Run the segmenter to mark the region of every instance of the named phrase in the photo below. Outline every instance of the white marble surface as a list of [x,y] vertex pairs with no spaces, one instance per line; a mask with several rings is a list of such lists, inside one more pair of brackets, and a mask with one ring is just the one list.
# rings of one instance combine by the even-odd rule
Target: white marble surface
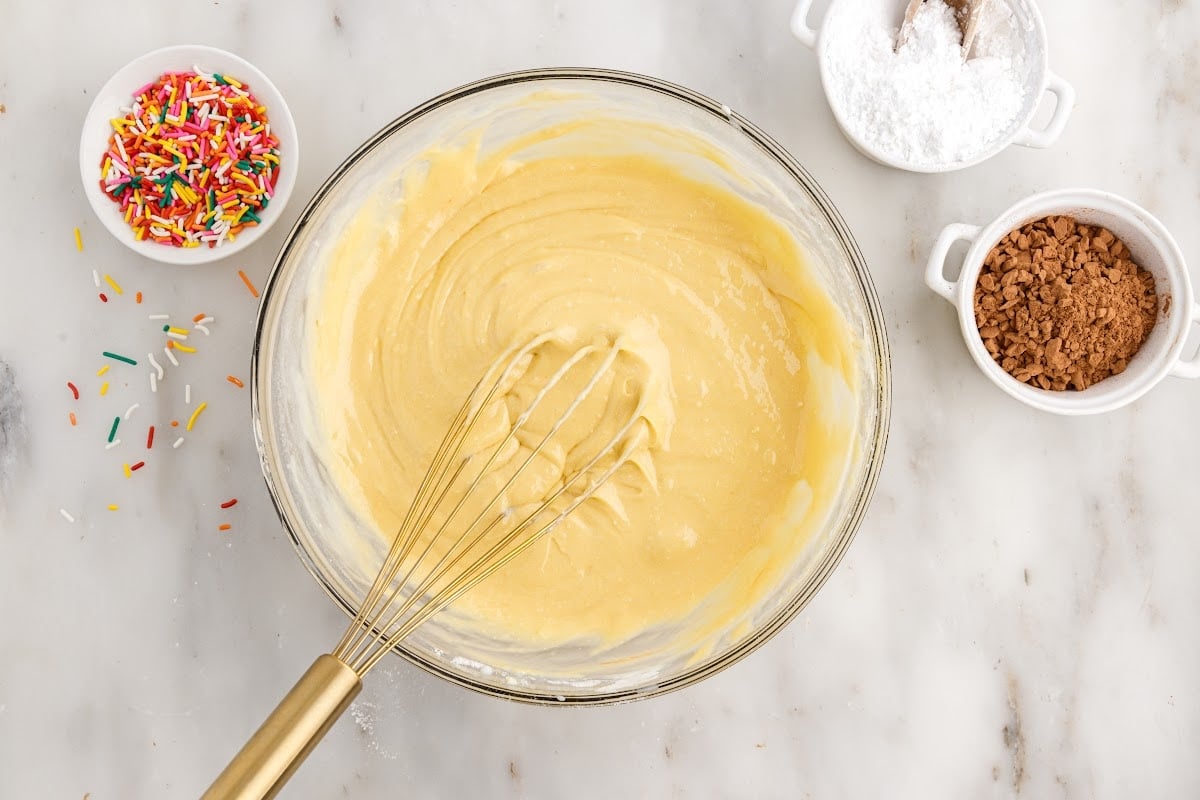
[[[249,398],[222,377],[247,374],[254,303],[235,275],[241,266],[261,283],[287,223],[234,262],[187,270],[138,261],[102,231],[82,197],[75,157],[78,128],[94,90],[128,58],[161,45],[193,40],[236,50],[264,69],[292,101],[305,154],[289,224],[318,182],[362,139],[411,105],[447,88],[491,73],[535,65],[600,65],[653,73],[713,95],[757,121],[794,152],[833,196],[865,250],[885,306],[894,350],[895,408],[891,443],[877,498],[846,560],[802,617],[751,658],[697,687],[656,700],[600,710],[532,708],[472,695],[391,659],[369,678],[362,698],[293,781],[285,797],[1193,798],[1200,796],[1200,385],[1170,380],[1133,408],[1096,420],[1046,417],[1002,396],[969,362],[950,308],[923,288],[918,264],[945,222],[986,220],[1029,191],[1085,184],[1122,192],[1158,213],[1188,253],[1200,258],[1200,58],[1200,7],[1184,0],[1045,1],[1053,67],[1079,88],[1079,107],[1062,143],[1050,152],[1015,149],[962,174],[933,177],[897,173],[865,161],[838,134],[819,88],[812,55],[788,37],[789,0],[281,3],[228,0],[168,6],[0,0],[0,522],[0,797],[111,800],[196,796],[310,658],[332,644],[344,622],[295,558],[266,497],[249,431]],[[164,422],[185,412],[179,375],[151,400],[142,370],[113,369],[110,395],[97,397],[99,350],[108,347],[143,355],[152,336],[142,311],[213,312],[218,322],[187,371],[196,398],[211,404],[189,442],[172,451]],[[151,464],[131,481],[121,476],[152,420],[160,427]],[[102,306],[92,288],[91,268],[114,274],[128,294]],[[109,419],[140,401],[116,451],[102,449]],[[85,391],[76,404],[64,385],[71,378]],[[75,252],[73,226],[81,226],[87,250]],[[241,502],[227,513],[216,506],[233,495]]]

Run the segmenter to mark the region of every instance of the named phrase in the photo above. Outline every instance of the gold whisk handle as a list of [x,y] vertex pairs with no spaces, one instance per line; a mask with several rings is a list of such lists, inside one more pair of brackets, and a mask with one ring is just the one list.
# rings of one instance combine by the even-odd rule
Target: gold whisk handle
[[334,656],[326,654],[319,657],[299,680],[203,795],[201,800],[267,800],[275,796],[362,689],[362,683],[355,671]]

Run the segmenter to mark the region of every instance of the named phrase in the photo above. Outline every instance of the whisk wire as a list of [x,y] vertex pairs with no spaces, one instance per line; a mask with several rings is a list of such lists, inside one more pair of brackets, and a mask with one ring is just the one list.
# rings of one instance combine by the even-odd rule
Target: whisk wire
[[[453,420],[441,442],[429,469],[405,515],[395,540],[390,548],[366,598],[332,654],[348,662],[346,656],[358,649],[359,645],[369,634],[370,628],[365,623],[375,612],[385,591],[395,578],[400,566],[415,542],[422,525],[412,525],[414,517],[421,518],[428,506],[428,495],[441,481],[445,474],[444,464],[453,463],[452,456],[457,453],[479,417],[469,415],[481,388],[502,361],[497,359],[474,386]],[[523,355],[547,337],[539,337],[516,352],[507,362],[507,366],[492,385],[481,404],[486,406]],[[447,484],[447,489],[464,466],[461,462],[456,473]],[[428,476],[435,473],[439,475],[437,481],[429,481]]]
[[[357,615],[343,637],[344,643],[333,653],[352,665],[376,643],[371,640],[373,625],[366,624],[378,608],[380,614],[393,603],[398,593],[408,581],[412,571],[397,585],[393,585],[401,567],[435,512],[468,463],[468,459],[458,459],[462,446],[480,418],[480,413],[488,404],[526,354],[549,337],[540,337],[522,347],[501,355],[488,369],[469,395],[452,424],[420,486],[370,592],[370,608]],[[504,367],[482,401],[476,398],[480,389],[500,365]],[[445,481],[446,470],[457,461],[458,466],[449,479]],[[419,565],[433,542],[432,538],[414,566]],[[386,600],[382,598],[389,587],[393,587]]]
[[[422,624],[531,547],[588,499],[627,461],[630,447],[580,494],[552,519],[534,533],[499,557],[494,557],[506,548],[547,508],[565,491],[592,468],[605,453],[600,453],[587,465],[577,472],[509,534],[475,562],[472,567],[464,571],[434,598],[387,636],[382,641],[403,640]],[[389,651],[390,647],[381,647],[361,666],[362,672],[367,672]],[[636,415],[608,445],[613,446],[637,421]],[[395,622],[394,618],[388,627]]]
[[[525,425],[545,398],[579,362],[603,349],[593,344],[579,349],[558,368],[519,415],[423,549],[397,582],[405,561],[472,457],[459,458],[462,447],[484,410],[523,358],[549,336],[543,336],[514,351],[483,399],[477,399],[481,388],[502,361],[498,359],[478,382],[459,411],[437,451],[365,601],[333,653],[362,676],[390,649],[391,640],[404,637],[433,615],[532,545],[586,499],[624,463],[628,447],[606,472],[554,518],[492,566],[488,566],[567,490],[590,472],[601,459],[616,447],[641,415],[644,399],[614,437],[512,530],[405,619],[424,596],[463,561],[496,526],[507,519],[508,511],[499,513],[480,531],[477,527],[593,391],[619,355],[620,347],[612,344],[598,367],[535,447],[427,573],[398,605],[397,599],[414,578],[434,547],[475,492],[497,459]],[[394,606],[393,614],[381,625],[381,618]],[[447,471],[457,462],[453,474],[446,480]]]
[[[420,581],[399,604],[385,624],[377,621],[369,627],[374,631],[364,637],[360,646],[351,653],[350,666],[366,671],[376,660],[369,655],[372,648],[379,648],[377,652],[386,652],[386,645],[396,634],[392,631],[438,582],[452,572],[507,515],[499,512],[482,530],[476,530],[479,525],[582,404],[615,361],[620,348],[612,347],[585,385],[495,495],[488,501]],[[520,414],[501,443],[493,450],[489,458],[400,581],[393,586],[381,608],[390,608],[404,588],[413,581],[436,542],[440,540],[506,446],[525,425],[544,399],[578,363],[602,348],[590,346],[579,350],[556,371]],[[571,485],[588,472],[629,430],[627,425],[596,456],[567,480],[534,512],[484,554],[447,586],[438,590],[434,599],[450,591],[509,545],[526,529],[533,518],[540,514]],[[422,530],[436,510],[436,504],[417,525]]]

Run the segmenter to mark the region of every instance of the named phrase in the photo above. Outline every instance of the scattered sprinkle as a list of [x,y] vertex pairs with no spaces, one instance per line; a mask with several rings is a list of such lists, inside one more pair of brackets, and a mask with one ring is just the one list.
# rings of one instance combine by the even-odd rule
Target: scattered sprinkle
[[107,351],[102,352],[102,356],[118,361],[131,365],[136,366],[138,362],[134,359]]
[[105,381],[101,386],[99,392],[100,396],[106,396],[109,386],[109,382]]
[[193,353],[197,352],[195,348],[185,345],[178,341],[173,341],[169,343],[172,345],[172,349],[177,349],[183,352],[189,353]]
[[148,432],[146,444],[146,449],[152,449],[154,440],[155,428],[152,424],[148,429]]
[[194,326],[196,329],[202,331],[206,336],[210,335],[210,331],[204,324],[200,323],[196,323]]
[[146,465],[144,461],[139,461],[131,466],[130,469],[132,471],[137,471]]
[[231,525],[227,523],[224,523],[218,526],[218,530],[223,532],[231,529]]
[[149,373],[149,377],[152,394],[157,392],[158,376],[154,373]]
[[60,515],[67,521],[70,523],[74,523],[76,521],[74,517],[64,508],[60,508],[59,511]]
[[119,510],[119,506],[115,504],[111,504],[106,507],[110,511],[115,511]]
[[151,320],[165,320],[169,319],[169,314],[152,314],[147,317]]
[[182,445],[184,441],[184,437],[179,437],[172,445],[173,448],[177,448]]
[[135,300],[136,304],[141,304],[143,300],[143,296],[142,292],[138,291],[135,296]]
[[114,441],[116,432],[121,418],[119,417],[115,417],[109,433],[107,441],[111,443]]
[[148,353],[148,361],[156,370],[158,379],[162,379],[164,374],[164,369],[156,360],[153,353]]
[[227,509],[235,506],[238,502],[236,498],[233,498],[221,504],[220,507],[222,509]]
[[122,440],[117,439],[105,445],[105,450],[110,450],[120,445]]
[[133,403],[127,410],[123,416],[123,419],[127,421],[135,410],[137,410],[141,405],[137,403]]
[[228,375],[226,380],[238,388],[244,388],[244,384],[241,380],[236,377],[232,375]]
[[190,405],[191,403],[191,389],[190,384],[185,384],[185,404]]
[[105,274],[103,277],[106,283],[115,291],[117,295],[123,295],[123,289],[109,274]]
[[69,421],[72,426],[77,426],[77,420],[76,416],[74,412],[69,412]]
[[211,323],[215,321],[214,317],[210,316],[205,316],[199,320],[199,324],[207,324]]
[[179,362],[172,352],[169,346],[163,349],[168,359],[173,365],[177,367],[179,366]]
[[130,465],[126,462],[123,466],[123,471],[126,478],[128,479],[132,477],[132,473]]
[[177,420],[171,420],[170,424],[172,428],[173,427],[178,427],[179,425],[179,421]]
[[73,395],[74,399],[78,400],[80,396],[79,390],[78,389],[73,382],[67,382],[67,385]]
[[185,429],[190,432],[193,429],[194,425],[201,414],[206,408],[208,403],[202,402],[195,409],[188,421]]
[[246,286],[254,298],[259,298],[259,293],[258,291],[247,275],[243,270],[239,270],[238,275]]
[[98,294],[99,298],[102,302],[107,303],[108,299],[106,295],[102,292]]
[[98,376],[102,376],[108,372],[111,366],[106,364],[99,369],[96,374]]
[[80,229],[77,226],[74,230],[74,236],[77,249],[80,252],[82,252],[84,248]]
[[95,287],[100,289],[100,278],[97,270],[93,269],[92,272]]
[[203,321],[205,317],[205,314],[201,313],[194,316],[192,321],[195,323],[199,323]]
[[172,339],[177,340],[186,340],[187,336],[187,333],[179,333],[174,330],[166,331],[166,335]]

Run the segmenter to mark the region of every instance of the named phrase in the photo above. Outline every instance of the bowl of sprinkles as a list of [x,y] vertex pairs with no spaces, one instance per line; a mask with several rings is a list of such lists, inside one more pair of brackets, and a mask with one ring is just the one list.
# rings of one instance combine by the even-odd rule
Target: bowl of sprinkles
[[118,71],[98,93],[85,119],[80,144],[80,171],[89,202],[102,223],[120,241],[142,255],[164,263],[203,264],[237,253],[259,238],[280,215],[293,189],[298,166],[298,140],[294,121],[280,92],[261,71],[240,57],[210,46],[184,45],[160,49],[139,57]]

